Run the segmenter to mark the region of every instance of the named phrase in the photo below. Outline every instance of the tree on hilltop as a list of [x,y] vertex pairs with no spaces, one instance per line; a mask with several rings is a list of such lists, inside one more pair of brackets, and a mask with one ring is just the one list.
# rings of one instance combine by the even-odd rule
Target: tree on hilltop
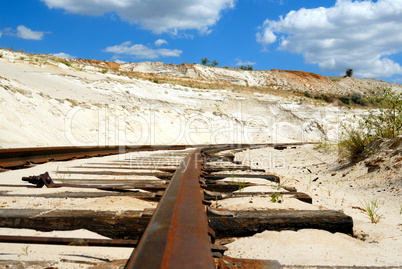
[[204,65],[209,65],[210,60],[207,59],[209,58],[201,58],[201,64]]
[[346,77],[352,77],[353,75],[353,69],[350,68],[346,70],[345,78]]
[[215,67],[219,65],[219,64],[220,63],[215,60],[212,61],[212,62],[207,58],[201,58],[201,64],[207,66]]

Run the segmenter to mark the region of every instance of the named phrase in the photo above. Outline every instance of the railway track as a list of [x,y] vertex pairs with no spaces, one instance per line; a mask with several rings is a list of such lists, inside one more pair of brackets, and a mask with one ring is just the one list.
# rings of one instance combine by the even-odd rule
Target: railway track
[[[10,206],[0,208],[0,227],[14,229],[31,229],[37,231],[64,231],[86,229],[110,239],[58,237],[41,237],[10,235],[0,235],[0,243],[67,245],[78,248],[82,246],[123,247],[134,250],[130,256],[117,261],[105,261],[98,263],[81,261],[81,265],[131,268],[282,268],[278,261],[235,259],[224,255],[228,238],[247,236],[266,230],[296,230],[310,228],[353,234],[353,220],[342,212],[327,210],[227,210],[218,207],[218,201],[235,197],[274,197],[279,195],[309,203],[313,200],[306,194],[285,186],[273,192],[247,192],[242,190],[246,187],[260,186],[266,183],[252,183],[252,179],[262,180],[268,184],[279,184],[280,179],[276,176],[267,174],[264,170],[253,169],[235,160],[233,152],[260,147],[274,147],[279,150],[288,147],[300,146],[300,143],[286,144],[168,146],[146,146],[18,149],[0,150],[0,167],[4,170],[31,167],[27,169],[18,170],[19,175],[26,170],[25,176],[0,182],[0,196],[5,198],[49,200],[54,199],[104,199],[119,198],[140,200],[156,204],[151,208],[131,208],[128,199],[123,208],[117,206],[108,210],[98,209],[94,210],[57,206],[51,209],[39,206],[31,209]],[[27,173],[41,170],[41,163],[78,159],[83,158],[81,165],[70,165],[68,169],[57,169],[50,172],[44,171],[33,175]],[[13,265],[19,261],[0,261],[0,265]],[[41,261],[43,266],[54,266],[55,261]],[[35,265],[39,261],[25,261],[27,265]],[[100,156],[110,156],[106,158],[85,159]],[[11,191],[17,189],[28,190],[19,192]],[[237,182],[228,179],[242,179]]]

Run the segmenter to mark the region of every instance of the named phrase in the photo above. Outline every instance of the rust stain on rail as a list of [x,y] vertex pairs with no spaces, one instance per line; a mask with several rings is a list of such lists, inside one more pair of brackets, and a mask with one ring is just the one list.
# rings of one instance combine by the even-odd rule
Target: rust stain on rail
[[184,160],[174,175],[170,184],[163,197],[139,243],[126,265],[126,268],[215,268],[214,262],[212,258],[208,233],[208,224],[199,184],[200,168],[199,159],[201,155],[201,149],[199,148],[191,152]]

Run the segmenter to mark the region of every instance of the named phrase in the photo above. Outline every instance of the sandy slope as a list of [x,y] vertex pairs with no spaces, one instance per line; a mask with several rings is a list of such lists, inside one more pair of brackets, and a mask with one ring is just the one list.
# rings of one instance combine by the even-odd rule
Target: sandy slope
[[101,69],[82,64],[76,67],[70,67],[49,58],[30,59],[25,55],[3,50],[0,64],[0,144],[3,148],[11,147],[71,145],[144,144],[189,144],[239,142],[274,142],[278,141],[336,139],[338,135],[338,124],[346,117],[358,112],[332,106],[316,106],[303,101],[303,97],[296,100],[262,93],[240,92],[219,89],[211,90],[192,88],[169,84],[157,84],[152,81],[122,76],[115,72],[104,73]]
[[[354,222],[354,238],[343,234],[332,234],[328,232],[317,230],[286,231],[280,232],[268,231],[246,238],[237,239],[234,243],[228,244],[229,250],[226,255],[241,258],[264,259],[275,259],[284,265],[332,265],[355,266],[402,266],[402,170],[399,166],[393,170],[394,177],[386,179],[386,169],[370,174],[363,161],[355,166],[344,168],[339,164],[336,150],[329,152],[321,152],[313,146],[305,146],[294,149],[288,149],[280,151],[269,148],[248,151],[236,154],[236,159],[257,168],[262,168],[269,172],[280,176],[282,182],[295,187],[300,191],[308,193],[313,199],[313,207],[320,209],[327,209],[341,210],[352,217]],[[364,209],[364,203],[378,201],[378,213],[381,217],[378,223],[371,223]],[[246,198],[242,201],[236,201],[235,204],[254,206],[261,208],[272,208],[272,203],[269,197],[264,200],[253,198]],[[299,206],[290,205],[285,197],[282,205],[275,204],[274,208],[304,208]],[[390,159],[380,152],[376,155],[386,162]],[[401,142],[396,150],[402,150]],[[383,151],[387,150],[384,145]]]

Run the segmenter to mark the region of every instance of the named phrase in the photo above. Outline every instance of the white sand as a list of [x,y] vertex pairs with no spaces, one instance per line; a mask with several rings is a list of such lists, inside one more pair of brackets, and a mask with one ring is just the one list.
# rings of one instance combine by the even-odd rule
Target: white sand
[[[237,239],[234,243],[227,245],[229,249],[225,254],[232,257],[241,258],[277,260],[284,265],[377,266],[402,266],[402,220],[401,175],[391,182],[387,181],[385,176],[380,174],[376,175],[377,180],[372,180],[371,175],[367,173],[367,168],[356,166],[341,171],[333,172],[337,162],[337,155],[336,151],[325,153],[315,150],[313,145],[280,151],[269,148],[246,151],[236,154],[237,159],[257,168],[264,168],[266,171],[280,176],[282,182],[295,187],[300,191],[308,193],[313,199],[313,205],[300,206],[285,197],[282,204],[272,204],[269,197],[265,198],[237,198],[219,202],[225,207],[233,209],[249,209],[255,207],[261,209],[273,208],[314,209],[326,209],[341,210],[352,217],[354,222],[354,237],[338,233],[334,234],[319,230],[284,231],[280,232],[268,231],[246,238]],[[369,202],[378,200],[380,220],[377,224],[372,223],[364,212],[362,203]],[[358,181],[353,174],[357,173],[361,176]],[[272,165],[276,160],[281,166]],[[272,161],[261,162],[265,158]]]

